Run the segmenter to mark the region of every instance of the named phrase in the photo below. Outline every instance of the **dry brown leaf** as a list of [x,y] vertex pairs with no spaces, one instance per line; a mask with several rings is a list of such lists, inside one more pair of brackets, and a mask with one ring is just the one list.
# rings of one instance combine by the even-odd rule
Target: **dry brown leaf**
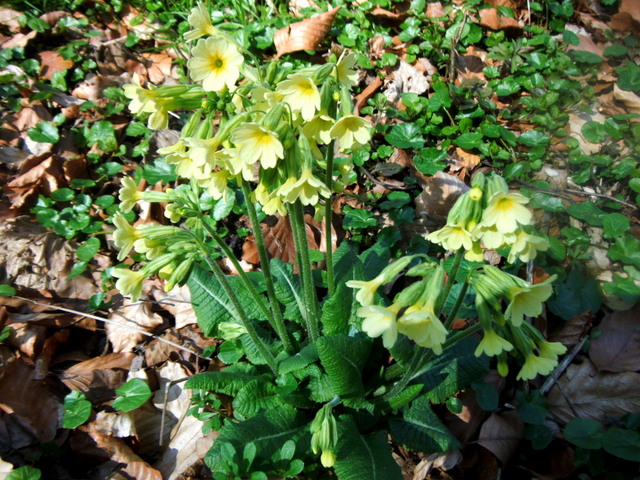
[[393,89],[396,95],[391,95],[393,100],[390,99],[394,104],[402,93],[415,93],[419,95],[424,93],[428,90],[430,85],[429,81],[430,77],[423,69],[401,60],[398,64],[392,71],[392,79],[387,88],[385,95],[389,98],[389,90]]
[[6,41],[2,44],[0,48],[5,49],[12,49],[18,47],[26,47],[31,40],[37,36],[38,32],[32,31],[26,34],[21,33],[17,33],[11,37]]
[[596,368],[588,359],[581,364],[575,364],[571,365],[550,392],[548,396],[549,411],[559,422],[566,423],[576,416],[582,418],[590,418],[604,423],[612,418],[621,417],[629,412],[640,411],[640,374],[628,372],[622,373],[599,373]]
[[433,217],[437,220],[442,220],[446,218],[451,208],[459,196],[468,190],[468,186],[457,177],[443,172],[437,172],[434,176],[430,178],[424,190],[416,199],[416,215]]
[[601,333],[597,338],[593,339],[589,352],[590,359],[599,371],[618,372],[632,372],[640,369],[640,318],[635,307],[630,310],[619,312],[614,312],[604,317],[597,328]]
[[148,60],[147,67],[147,73],[149,81],[155,84],[162,84],[168,76],[170,79],[172,76],[173,58],[165,52],[159,53],[143,53],[142,57]]
[[620,89],[617,84],[614,84],[613,97],[617,101],[621,102],[629,113],[633,113],[640,114],[640,97],[635,92],[627,91]]
[[57,52],[49,51],[38,52],[41,64],[40,71],[40,75],[42,78],[50,80],[55,72],[63,72],[73,67],[73,63],[71,60],[65,59]]
[[7,8],[0,8],[0,25],[4,25],[10,32],[15,33],[19,32],[21,29],[19,18],[24,15],[23,13],[18,11]]
[[95,429],[103,435],[120,438],[137,437],[137,432],[131,412],[112,412],[102,411],[97,413],[94,423]]
[[182,328],[188,325],[192,325],[197,324],[197,318],[193,309],[190,298],[190,291],[187,285],[175,288],[168,293],[160,289],[153,289],[152,294],[153,298],[157,301],[159,306],[166,310],[173,315],[176,329]]
[[426,14],[427,18],[438,18],[445,17],[446,13],[443,6],[441,2],[430,2],[427,6]]
[[126,465],[119,469],[129,478],[133,478],[137,480],[163,480],[160,473],[132,451],[130,447],[121,439],[108,436],[99,432],[94,424],[90,424],[84,429],[95,442],[97,447],[105,451],[109,456],[112,461]]
[[69,12],[58,10],[43,14],[39,18],[47,23],[50,27],[54,27],[61,18],[70,16]]
[[479,15],[480,19],[479,24],[488,28],[495,30],[501,30],[511,28],[520,29],[522,28],[517,19],[508,17],[501,16],[496,8],[484,8],[479,11]]
[[336,15],[340,8],[340,6],[328,11],[295,23],[289,25],[276,31],[274,35],[274,42],[278,57],[288,53],[304,50],[314,50],[324,39],[330,30],[331,26]]
[[622,0],[618,9],[618,13],[625,13],[631,16],[636,22],[640,22],[640,3],[636,0]]
[[33,368],[21,359],[17,359],[8,365],[0,382],[0,410],[11,416],[28,432],[36,439],[42,443],[50,442],[54,440],[58,426],[58,410],[61,406],[50,393],[44,380],[34,380],[33,375]]
[[11,324],[13,331],[9,339],[9,344],[31,358],[35,357],[44,344],[46,336],[46,329],[47,328],[35,325],[30,325],[26,323],[17,323],[22,321],[14,315],[10,314],[10,318],[17,321]]
[[136,356],[131,353],[114,353],[89,359],[74,365],[58,376],[67,387],[73,390],[80,390],[86,394],[88,399],[96,404],[112,400],[116,389],[126,381],[127,373]]
[[4,146],[0,148],[0,163],[11,164],[18,164],[24,161],[29,158],[31,154],[18,148],[10,146]]
[[417,465],[414,470],[412,480],[420,480],[433,478],[429,474],[432,469],[436,468],[446,471],[450,470],[462,462],[463,456],[459,449],[439,453],[430,454]]
[[478,444],[490,451],[501,461],[503,465],[507,463],[516,450],[523,437],[524,425],[516,411],[508,411],[503,413],[492,413],[488,420],[484,423],[480,431],[478,440]]
[[559,331],[555,332],[549,337],[549,341],[561,343],[569,349],[578,344],[585,335],[590,331],[594,316],[592,312],[589,311],[575,316],[568,320],[564,326]]
[[128,326],[135,327],[150,332],[163,323],[163,320],[161,316],[151,311],[151,304],[146,302],[141,302],[133,303],[129,300],[125,299],[123,305],[116,310],[112,310],[108,318],[113,322],[116,322],[122,325],[116,325],[112,323],[107,323],[105,327],[108,339],[111,343],[115,353],[131,351],[142,340],[147,337],[142,333],[128,328]]
[[458,172],[458,177],[463,181],[475,167],[480,163],[482,157],[468,152],[458,147],[456,147],[454,155],[452,157],[453,163],[450,167],[451,172]]

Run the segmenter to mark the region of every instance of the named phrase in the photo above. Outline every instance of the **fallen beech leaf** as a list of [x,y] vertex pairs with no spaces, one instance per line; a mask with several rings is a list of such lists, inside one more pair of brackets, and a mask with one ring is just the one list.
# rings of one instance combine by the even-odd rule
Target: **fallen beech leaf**
[[630,372],[640,370],[640,333],[638,329],[640,323],[636,308],[620,312],[614,312],[606,316],[596,328],[602,333],[593,340],[589,352],[590,359],[599,371],[618,372]]
[[466,184],[457,177],[443,172],[437,172],[434,176],[428,179],[426,187],[416,200],[416,214],[424,216],[433,217],[437,220],[444,220],[458,197],[468,190]]
[[12,164],[16,164],[21,162],[25,160],[31,156],[30,153],[11,146],[0,147],[0,163]]
[[94,424],[90,424],[85,430],[95,442],[97,447],[107,452],[112,461],[126,465],[118,470],[126,474],[128,478],[133,478],[137,480],[163,480],[160,473],[132,451],[130,447],[120,438],[116,438],[100,433]]
[[452,156],[453,163],[450,167],[451,172],[459,172],[458,176],[462,181],[468,176],[469,172],[475,168],[481,162],[481,157],[477,155],[468,152],[456,146],[455,154]]
[[58,376],[67,387],[73,390],[81,390],[94,405],[106,401],[112,400],[115,394],[115,390],[126,380],[127,374],[135,355],[131,353],[114,353],[89,359],[74,365]]
[[640,4],[635,0],[622,0],[618,9],[618,13],[625,13],[630,15],[636,22],[640,22]]
[[328,11],[295,23],[289,25],[276,31],[274,35],[274,42],[278,58],[285,54],[302,50],[314,50],[324,39],[329,32],[334,19],[338,11],[341,7],[339,6]]
[[122,326],[111,323],[107,323],[105,327],[107,336],[113,347],[115,353],[131,351],[146,335],[126,327],[131,326],[150,332],[158,326],[162,324],[163,320],[161,316],[151,311],[151,304],[144,302],[133,303],[129,300],[125,299],[123,305],[117,310],[112,310],[108,318],[112,321],[121,324]]
[[155,84],[160,84],[164,82],[166,77],[172,78],[173,58],[165,52],[159,53],[143,53],[142,57],[148,60],[147,65],[147,72],[149,81]]
[[133,437],[137,437],[137,432],[131,412],[109,412],[103,411],[97,413],[94,423],[96,430],[102,434],[113,437],[122,438]]
[[509,411],[499,414],[493,413],[481,428],[478,440],[478,444],[482,446],[491,452],[505,465],[514,453],[523,437],[524,425],[516,411]]
[[569,349],[578,344],[581,340],[590,330],[594,316],[592,312],[589,311],[575,316],[568,320],[564,326],[558,331],[549,336],[549,341],[561,343]]
[[446,13],[443,6],[441,2],[430,2],[427,6],[426,14],[427,18],[438,18],[445,17]]
[[399,92],[406,93],[415,93],[419,95],[425,93],[429,88],[429,77],[424,71],[402,60],[401,60],[392,72],[393,76],[392,83]]
[[4,25],[10,32],[15,33],[19,32],[21,28],[19,18],[24,15],[23,13],[18,11],[7,8],[0,8],[0,25]]
[[634,92],[621,90],[616,83],[615,85],[614,83],[613,98],[618,101],[621,102],[629,113],[633,113],[640,114],[640,97]]
[[[9,344],[15,348],[19,349],[23,353],[29,357],[34,358],[38,352],[39,353],[43,346],[45,341],[47,328],[36,325],[31,325],[27,323],[20,323],[16,322],[11,324],[13,332],[9,338]],[[13,321],[15,316],[10,314],[10,317]]]
[[17,359],[8,365],[0,382],[0,410],[11,416],[28,432],[36,439],[42,443],[50,442],[54,440],[58,426],[58,410],[61,406],[50,393],[44,380],[34,380],[33,375],[33,368],[21,359]]
[[158,289],[153,289],[152,294],[153,298],[158,302],[159,306],[166,310],[173,315],[175,323],[175,328],[179,329],[189,325],[197,324],[197,319],[190,300],[190,292],[188,286],[184,286],[175,288],[168,293]]
[[47,23],[50,27],[54,27],[61,18],[66,17],[71,15],[68,12],[59,10],[43,14],[39,18]]
[[45,51],[37,53],[39,54],[41,66],[40,71],[40,76],[45,79],[50,80],[55,72],[64,71],[73,67],[73,62],[70,60],[64,59],[59,53],[50,51]]
[[631,372],[619,373],[599,373],[591,361],[586,360],[581,364],[571,365],[551,390],[548,396],[549,412],[559,421],[566,424],[574,417],[589,418],[596,420],[602,423],[616,417],[621,417],[629,412],[640,411],[640,374]]
[[429,474],[432,469],[436,468],[446,471],[450,470],[462,462],[463,456],[459,449],[449,451],[431,454],[422,460],[414,469],[412,480],[421,480],[429,478],[433,478]]
[[494,30],[501,30],[511,28],[521,29],[522,28],[518,21],[514,18],[501,16],[496,8],[484,8],[479,11],[480,25],[481,25]]
[[34,30],[26,34],[17,33],[8,40],[2,44],[0,48],[5,49],[12,49],[18,47],[26,47],[31,40],[37,36],[38,32]]

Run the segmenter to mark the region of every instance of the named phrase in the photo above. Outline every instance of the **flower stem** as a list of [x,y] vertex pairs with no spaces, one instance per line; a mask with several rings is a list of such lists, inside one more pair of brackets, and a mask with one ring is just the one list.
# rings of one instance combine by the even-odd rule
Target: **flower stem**
[[447,330],[449,330],[454,321],[459,310],[464,300],[469,284],[466,279],[460,291],[456,302],[454,306],[448,316],[446,321],[444,325]]
[[273,281],[273,277],[271,273],[269,260],[256,210],[250,198],[251,192],[247,183],[243,180],[240,181],[243,194],[245,198],[245,202],[255,239],[260,261],[261,267],[265,282],[267,293],[273,314],[273,321],[272,325],[283,343],[285,350],[289,353],[294,353],[294,343],[286,329],[283,316],[282,311],[278,302]]
[[463,258],[463,249],[461,249],[456,252],[453,264],[444,289],[443,294],[441,297],[440,302],[436,311],[436,315],[440,314],[441,310],[447,299],[455,281],[455,277],[456,277]]
[[298,265],[301,275],[306,308],[307,312],[306,319],[308,333],[311,341],[315,342],[320,335],[319,328],[319,312],[316,295],[315,287],[313,282],[309,250],[305,226],[302,203],[298,199],[289,209],[292,230],[294,235],[294,240],[296,249],[298,256]]
[[327,147],[325,156],[326,164],[326,176],[325,183],[330,193],[329,198],[326,199],[325,208],[325,233],[326,267],[327,282],[329,297],[333,296],[335,289],[333,263],[332,227],[333,171],[334,149],[334,141],[331,141]]
[[387,402],[401,393],[416,374],[433,355],[433,351],[420,347],[416,345],[414,355],[409,366],[402,376],[387,393],[380,397],[380,401]]
[[248,317],[242,305],[236,295],[219,265],[211,258],[205,246],[200,239],[195,239],[202,252],[205,260],[213,272],[214,275],[222,287],[225,293],[231,302],[237,314],[238,319],[246,330],[251,339],[259,351],[274,374],[277,375],[277,366],[275,358],[262,338],[258,334],[252,322]]

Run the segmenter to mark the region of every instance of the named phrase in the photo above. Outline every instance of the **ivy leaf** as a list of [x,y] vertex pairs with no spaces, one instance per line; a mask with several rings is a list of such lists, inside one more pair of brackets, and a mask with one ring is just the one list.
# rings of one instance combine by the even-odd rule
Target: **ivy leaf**
[[369,338],[360,334],[353,337],[342,335],[326,336],[320,337],[316,343],[321,364],[327,373],[335,394],[343,397],[364,395],[364,387],[362,383],[362,370],[365,364],[371,348],[371,342]]
[[625,233],[630,229],[630,224],[629,220],[625,215],[618,213],[612,213],[604,216],[603,221],[604,236],[607,238],[617,238],[621,236]]
[[550,145],[550,137],[544,133],[540,131],[536,130],[529,130],[529,131],[522,133],[517,139],[518,142],[528,147],[544,147]]
[[43,143],[57,143],[60,138],[59,134],[58,129],[55,124],[49,121],[41,121],[33,127],[29,129],[27,133],[30,139],[36,142]]
[[76,251],[76,256],[79,260],[87,262],[91,260],[98,252],[100,249],[100,242],[98,238],[92,237],[82,244]]
[[453,143],[457,146],[463,149],[468,150],[479,147],[482,143],[483,135],[480,133],[475,132],[473,133],[466,133],[462,135],[455,139]]
[[640,67],[633,62],[627,61],[625,64],[615,69],[619,76],[617,81],[618,85],[622,90],[636,92],[640,92]]
[[552,312],[565,320],[568,320],[576,315],[586,312],[586,311],[597,312],[601,306],[602,298],[598,282],[594,279],[586,275],[582,266],[577,265],[569,274],[563,283],[555,287],[554,295],[547,301],[547,305]]
[[446,151],[435,148],[423,148],[414,159],[414,163],[417,169],[422,173],[426,175],[433,175],[439,171],[444,170],[447,166],[446,162],[444,161],[448,155]]
[[611,427],[604,433],[602,441],[602,446],[604,450],[613,455],[626,460],[634,462],[640,462],[640,433],[634,430],[627,430],[615,427]]
[[117,389],[116,394],[120,395],[114,401],[112,405],[114,409],[126,412],[133,410],[140,407],[150,398],[152,393],[147,383],[140,379],[135,378],[128,381]]
[[428,399],[424,396],[413,402],[410,408],[406,411],[402,420],[393,420],[390,422],[391,430],[394,439],[406,448],[416,451],[433,452],[452,450],[460,446],[459,442],[455,438],[432,410]]
[[397,464],[392,457],[386,434],[381,431],[365,436],[359,433],[356,424],[350,415],[342,415],[338,421],[338,442],[336,454],[337,460],[334,469],[339,480],[402,480],[403,476]]
[[105,152],[109,152],[117,150],[118,146],[118,143],[115,137],[115,129],[111,122],[105,120],[101,120],[93,125],[90,129],[86,137],[87,141],[90,145],[98,144],[99,148]]
[[633,265],[638,268],[640,268],[640,240],[628,234],[617,238],[615,244],[609,248],[609,257],[613,260]]
[[393,126],[390,132],[385,136],[388,143],[398,148],[404,148],[419,149],[424,146],[425,140],[419,127],[413,123],[401,123]]
[[67,395],[64,400],[64,413],[62,421],[62,428],[73,429],[85,423],[90,418],[92,407],[91,403],[87,400],[85,395],[81,391],[74,390]]

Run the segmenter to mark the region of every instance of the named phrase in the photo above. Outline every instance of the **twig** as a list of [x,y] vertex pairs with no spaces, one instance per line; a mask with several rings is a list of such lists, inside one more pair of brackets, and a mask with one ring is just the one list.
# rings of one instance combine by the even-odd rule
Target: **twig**
[[[168,399],[170,388],[179,383],[181,383],[189,379],[191,377],[183,377],[185,378],[168,381],[165,387],[164,397],[159,436],[159,445],[164,447],[163,441],[165,425],[165,421],[167,409]],[[184,414],[183,414],[176,425],[180,424],[184,418]]]
[[113,320],[67,308],[49,304],[43,303],[30,299],[18,296],[14,296],[14,298],[30,302],[34,304],[51,308],[61,311],[74,314],[115,325],[133,330],[145,336],[155,339],[179,349],[194,355],[198,358],[202,358],[197,352],[153,334],[150,333],[138,327],[118,322]]
[[376,178],[362,166],[359,166],[360,170],[373,182],[378,185],[390,190],[412,190],[417,187],[413,185],[403,186],[399,186],[380,181]]

